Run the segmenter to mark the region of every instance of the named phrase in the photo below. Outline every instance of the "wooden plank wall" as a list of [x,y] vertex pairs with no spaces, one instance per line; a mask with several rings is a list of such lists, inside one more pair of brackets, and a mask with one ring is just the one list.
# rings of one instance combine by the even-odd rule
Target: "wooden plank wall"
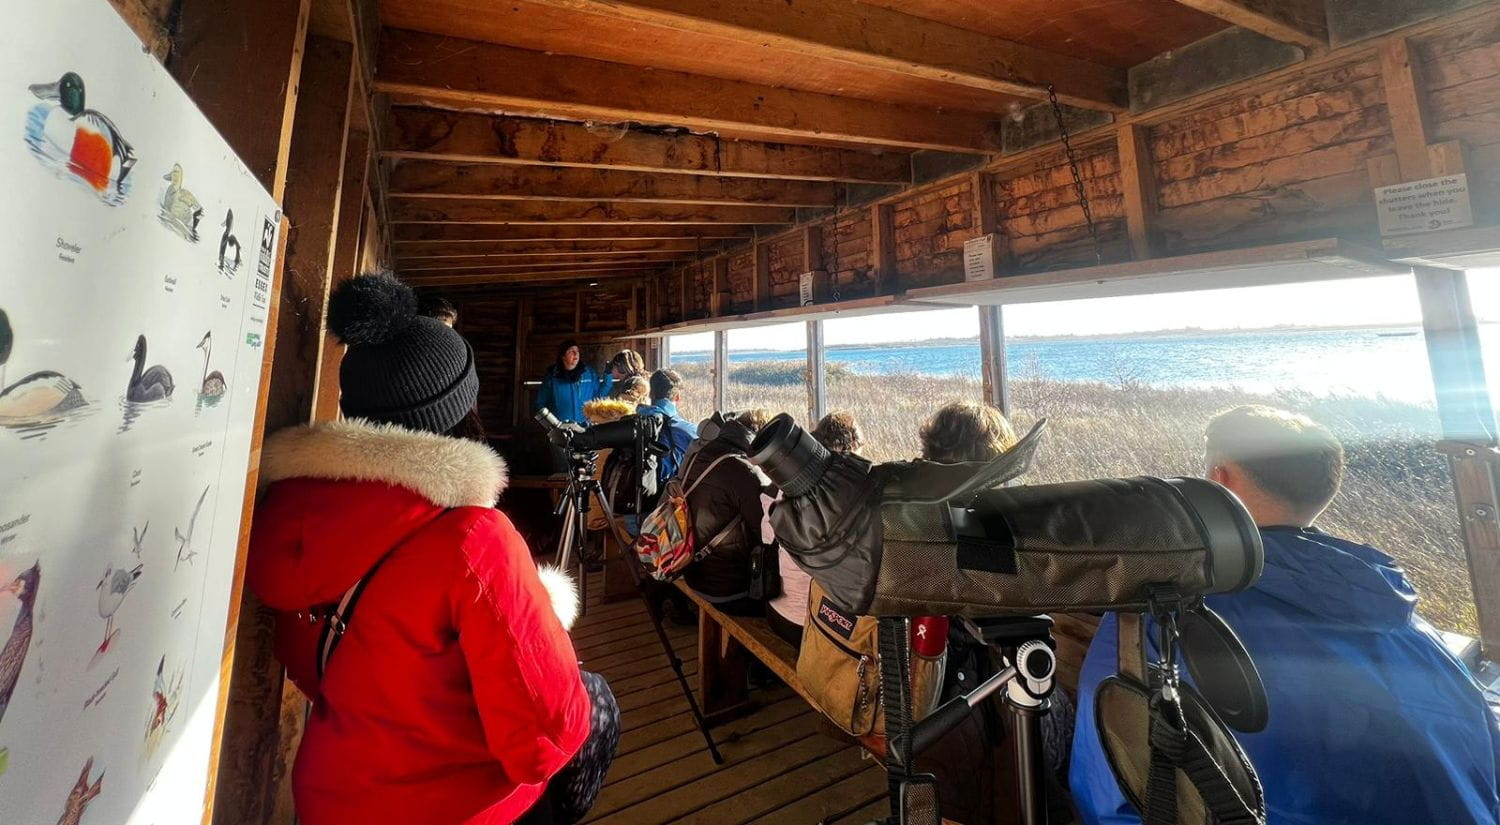
[[[1331,236],[1378,242],[1368,162],[1396,151],[1380,76],[1379,41],[1372,41],[1204,97],[1117,120],[1135,126],[1147,156],[1136,165],[1151,176],[1140,183],[1157,195],[1149,233],[1157,255],[1177,255]],[[962,242],[980,234],[979,212],[992,213],[1001,241],[1001,271],[1027,273],[1091,265],[1096,257],[1062,148],[1051,145],[989,165],[985,191],[975,193],[977,175],[957,175],[877,201],[893,210],[895,274],[882,282],[882,292],[961,281]],[[1414,28],[1410,41],[1421,65],[1432,139],[1463,142],[1477,223],[1500,224],[1500,16],[1472,13]],[[864,297],[874,292],[871,206],[849,209],[758,241],[771,249],[772,309],[795,303],[796,279],[806,264],[799,240],[806,225],[821,229],[823,258],[839,300]],[[1114,124],[1075,137],[1079,170],[1091,204],[1104,263],[1128,260],[1134,256],[1125,215],[1125,189]],[[751,246],[729,250],[727,314],[754,310],[754,255]],[[682,321],[680,308],[666,304],[661,322]],[[658,288],[677,283],[678,270],[658,275]],[[708,313],[707,302],[694,300],[690,311],[700,319]]]

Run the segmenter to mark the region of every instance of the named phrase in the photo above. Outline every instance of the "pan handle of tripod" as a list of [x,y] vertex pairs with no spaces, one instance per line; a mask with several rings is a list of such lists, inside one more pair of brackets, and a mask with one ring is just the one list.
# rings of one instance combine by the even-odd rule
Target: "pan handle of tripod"
[[[920,754],[964,721],[976,706],[1017,677],[1019,671],[1013,666],[1007,666],[968,693],[948,700],[912,727],[912,754]],[[889,747],[895,747],[893,742]]]

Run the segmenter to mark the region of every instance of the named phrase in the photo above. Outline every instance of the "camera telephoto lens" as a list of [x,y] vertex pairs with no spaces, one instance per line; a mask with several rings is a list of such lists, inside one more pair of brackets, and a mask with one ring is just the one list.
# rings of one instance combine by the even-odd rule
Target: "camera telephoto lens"
[[764,471],[771,480],[787,497],[794,498],[805,494],[813,489],[822,477],[832,459],[831,453],[794,422],[790,415],[784,413],[772,419],[753,440],[750,446],[750,460]]

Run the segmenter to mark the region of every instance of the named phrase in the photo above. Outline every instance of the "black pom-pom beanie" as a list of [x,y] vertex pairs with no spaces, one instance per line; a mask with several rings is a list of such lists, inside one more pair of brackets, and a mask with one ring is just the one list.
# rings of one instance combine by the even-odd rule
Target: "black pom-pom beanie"
[[436,319],[418,316],[416,296],[410,288],[388,275],[363,275],[340,284],[329,298],[328,321],[330,330],[347,346],[340,368],[341,406],[345,416],[401,425],[410,429],[439,433],[449,432],[474,408],[479,390],[472,348],[462,336]]

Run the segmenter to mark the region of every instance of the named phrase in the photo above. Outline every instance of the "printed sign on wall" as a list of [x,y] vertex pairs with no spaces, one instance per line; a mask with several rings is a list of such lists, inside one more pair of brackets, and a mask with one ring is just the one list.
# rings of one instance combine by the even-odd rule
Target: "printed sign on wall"
[[7,264],[0,272],[0,809],[4,822],[184,825],[201,821],[265,335],[280,217],[274,202],[105,0],[0,1],[8,26],[26,36],[10,38],[0,60],[0,174],[7,191],[0,203]]
[[1381,236],[1389,236],[1438,231],[1472,226],[1473,221],[1466,174],[1457,174],[1375,188],[1375,196]]

